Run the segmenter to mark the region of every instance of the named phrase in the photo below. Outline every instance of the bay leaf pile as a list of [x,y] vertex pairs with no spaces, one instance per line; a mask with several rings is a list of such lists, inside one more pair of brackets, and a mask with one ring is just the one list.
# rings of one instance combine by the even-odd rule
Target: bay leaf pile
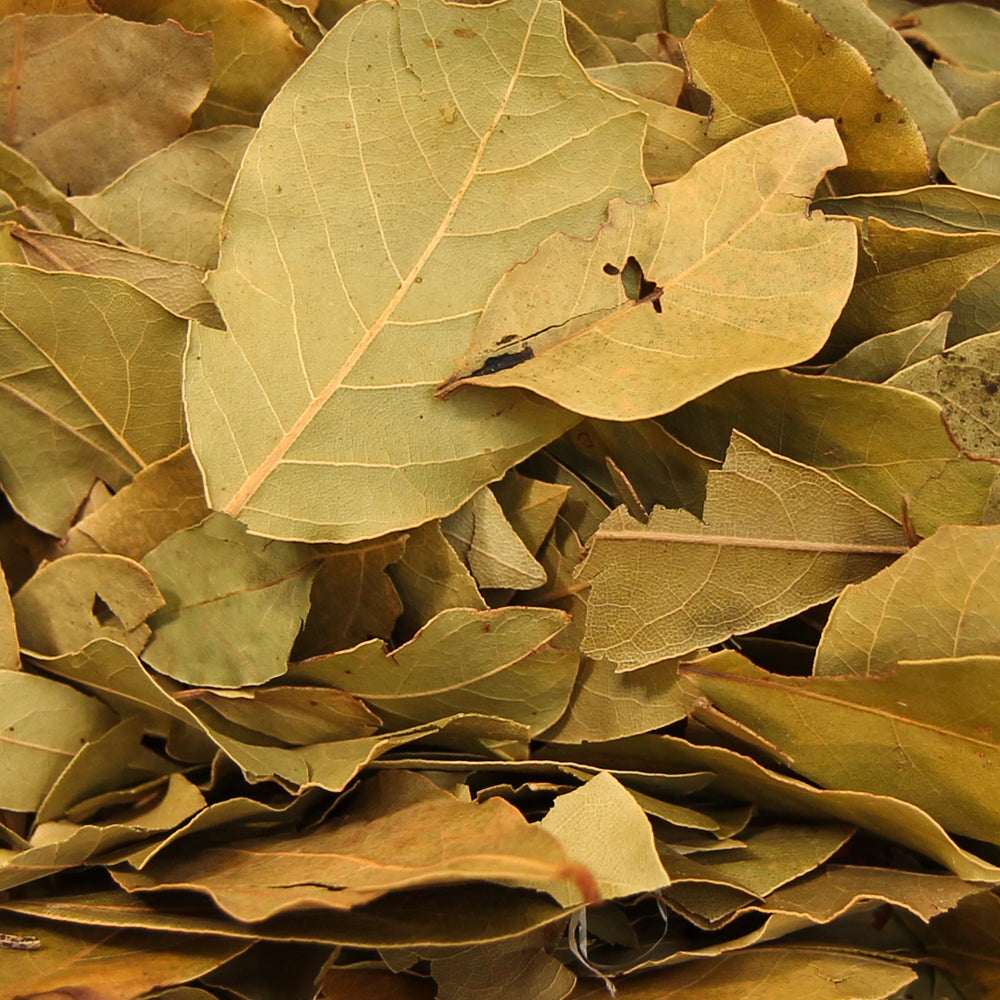
[[3,0],[0,23],[0,563],[0,1000],[61,996],[101,1000],[560,1000],[979,999],[1000,991],[1000,10],[968,3],[919,5],[901,0],[511,0],[472,6],[433,0],[260,0]]

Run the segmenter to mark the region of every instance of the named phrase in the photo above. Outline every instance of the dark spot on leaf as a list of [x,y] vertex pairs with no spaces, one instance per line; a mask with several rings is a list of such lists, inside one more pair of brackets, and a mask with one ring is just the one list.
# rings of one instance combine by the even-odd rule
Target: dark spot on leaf
[[491,632],[491,624],[488,622],[483,622],[480,629],[484,632]]
[[477,377],[491,374],[512,368],[521,363],[534,357],[534,353],[531,347],[526,347],[519,351],[500,355],[487,359],[481,367],[472,373],[469,377]]
[[604,273],[611,275],[617,275],[621,273],[619,268],[609,262],[604,265],[603,268]]
[[443,42],[439,39],[428,36],[422,36],[421,39],[426,46],[431,48],[438,49],[442,48]]
[[460,27],[453,30],[453,34],[457,37],[467,39],[471,39],[477,37],[477,33],[472,29],[465,27]]
[[877,123],[881,123],[882,121],[882,114],[881,112],[877,112],[874,117],[874,122]]
[[496,342],[499,344],[508,344],[516,339],[516,335],[512,334],[508,334],[501,338]]
[[843,124],[843,118],[839,116],[836,120],[836,124],[841,125]]

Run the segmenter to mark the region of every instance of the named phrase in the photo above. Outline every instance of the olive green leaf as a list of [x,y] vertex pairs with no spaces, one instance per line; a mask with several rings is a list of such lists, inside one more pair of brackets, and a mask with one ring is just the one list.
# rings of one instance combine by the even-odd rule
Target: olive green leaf
[[401,559],[386,569],[403,603],[403,609],[397,625],[405,635],[411,636],[439,613],[450,608],[468,608],[485,610],[487,606],[472,575],[443,535],[440,521],[432,521],[408,532],[406,547]]
[[309,612],[302,630],[296,640],[292,656],[296,659],[303,659],[354,646],[372,637],[388,639],[403,609],[403,601],[386,571],[389,564],[398,562],[409,543],[406,535],[387,535],[378,539],[341,546],[324,546],[319,550],[320,564],[312,585]]
[[878,335],[862,342],[827,368],[824,374],[833,377],[880,383],[888,381],[904,368],[915,364],[943,351],[951,317],[950,313],[944,312],[930,320],[924,320],[898,330]]
[[21,670],[19,644],[15,621],[15,615],[7,582],[4,575],[0,572],[0,670]]
[[830,35],[800,5],[782,0],[720,0],[693,28],[684,45],[695,83],[711,95],[714,107],[708,136],[718,144],[770,123],[799,114],[815,119],[835,119],[848,161],[819,182],[821,191],[842,193],[896,190],[928,182],[930,166],[924,137],[903,103],[880,90],[864,57],[847,41]]
[[992,70],[973,70],[942,61],[937,59],[932,65],[932,73],[948,94],[962,118],[972,117],[988,105],[1000,100],[1000,71]]
[[[562,846],[570,858],[586,867],[593,877],[601,896],[610,899],[663,888],[671,881],[656,851],[652,827],[642,808],[612,774],[602,771],[578,789],[558,797],[552,807],[538,825],[552,835]],[[572,889],[559,901],[567,905],[574,901]]]
[[815,675],[866,674],[884,675],[896,669],[899,661],[952,656],[994,655],[1000,648],[1000,624],[995,613],[995,596],[1000,586],[1000,527],[945,526],[882,572],[863,583],[846,588],[835,604],[816,652]]
[[514,590],[530,590],[545,583],[545,573],[507,519],[494,493],[489,488],[482,488],[454,513],[441,521],[441,531],[469,569],[480,588],[508,588]]
[[0,775],[0,808],[30,813],[38,807],[54,782],[84,744],[109,729],[116,720],[114,713],[95,699],[82,694],[60,682],[22,672],[5,670],[0,672],[0,739],[5,765]]
[[534,734],[550,726],[565,710],[578,666],[578,653],[552,647],[549,642],[569,624],[569,615],[557,609],[509,607],[486,611],[458,608],[441,612],[405,644],[390,652],[378,639],[350,649],[290,666],[287,678],[294,683],[317,683],[347,691],[365,700],[373,709],[411,722],[425,723],[461,712],[491,714],[526,724]]
[[221,126],[207,131],[188,133],[164,148],[152,153],[95,195],[73,197],[69,203],[123,243],[157,256],[188,263],[199,268],[211,268],[217,264],[220,238],[219,226],[224,206],[246,148],[254,133],[252,129],[240,126]]
[[504,478],[491,486],[507,520],[530,552],[536,555],[554,524],[559,511],[569,492],[569,487],[523,476],[515,470],[510,470]]
[[[822,346],[849,293],[855,266],[854,235],[845,223],[803,213],[803,205],[826,170],[843,163],[843,150],[832,123],[793,118],[740,137],[697,163],[681,180],[656,188],[654,201],[647,206],[611,201],[608,222],[591,241],[558,234],[545,241],[528,261],[511,269],[492,293],[467,356],[438,393],[447,395],[463,385],[521,386],[585,415],[614,420],[636,419],[667,412],[738,374],[804,361]],[[767,255],[767,268],[746,266],[761,254]]]
[[722,470],[710,472],[703,522],[684,511],[655,510],[647,525],[632,521],[619,507],[596,533],[578,576],[591,584],[583,651],[616,662],[621,670],[630,670],[753,630],[836,596],[847,583],[868,577],[907,550],[902,530],[894,521],[817,470],[782,459],[735,432]]
[[57,187],[83,195],[99,190],[140,159],[181,135],[190,126],[191,116],[207,92],[212,66],[212,45],[210,36],[190,34],[175,22],[155,26],[134,24],[101,14],[39,14],[31,16],[15,15],[0,22],[0,51],[5,65],[18,67],[0,82],[0,103],[14,114],[6,120],[6,141],[37,165]]
[[[461,7],[424,0],[358,6],[339,22],[270,105],[244,159],[223,223],[227,233],[218,270],[207,281],[230,331],[225,335],[193,324],[187,363],[186,402],[192,442],[213,506],[245,521],[254,533],[314,541],[356,541],[442,517],[569,425],[573,417],[522,394],[469,393],[445,406],[433,399],[433,387],[452,371],[493,286],[506,269],[557,228],[582,236],[594,231],[613,195],[643,200],[649,191],[639,165],[643,117],[633,106],[591,83],[564,43],[560,4],[552,0],[515,0],[495,6]],[[379,446],[372,451],[371,427],[379,428]],[[420,107],[420,126],[414,132],[411,115]],[[359,227],[373,237],[359,246]],[[331,143],[342,153],[330,160]]]
[[924,45],[939,58],[966,68],[978,70],[1000,70],[1000,54],[997,47],[1000,42],[1000,12],[971,3],[959,2],[921,7],[919,15],[911,24],[900,29],[903,37],[915,40]]
[[284,672],[293,642],[308,612],[310,586],[319,564],[314,554],[305,546],[248,536],[242,523],[216,513],[201,524],[172,535],[144,557],[143,563],[164,595],[166,605],[149,620],[155,634],[143,653],[143,660],[159,672],[189,684],[222,687],[259,683]]
[[700,453],[721,457],[733,428],[789,458],[823,471],[892,516],[901,519],[905,503],[918,535],[930,535],[942,525],[952,523],[979,524],[997,471],[991,463],[971,459],[955,444],[944,425],[941,407],[924,396],[893,386],[782,371],[747,375],[707,395],[663,419],[667,428]]
[[164,605],[164,599],[149,572],[133,560],[114,554],[77,553],[48,564],[36,573],[14,596],[13,603],[21,643],[25,650],[45,656],[56,656],[81,650],[91,641],[100,638],[113,639],[139,654],[151,637],[147,619]]
[[[1000,662],[997,657],[970,657],[902,664],[895,672],[883,676],[798,678],[767,673],[732,651],[724,651],[680,667],[718,707],[768,740],[789,756],[793,769],[823,787],[890,794],[919,806],[952,832],[995,843],[1000,842],[1000,807],[981,791],[1000,760],[1000,745],[993,734],[1000,730],[1000,701],[990,693]],[[828,752],[835,743],[838,753]]]

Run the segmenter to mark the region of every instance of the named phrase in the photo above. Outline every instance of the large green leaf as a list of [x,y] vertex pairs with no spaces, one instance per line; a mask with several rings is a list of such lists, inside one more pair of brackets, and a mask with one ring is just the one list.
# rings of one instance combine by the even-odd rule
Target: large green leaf
[[352,541],[403,528],[452,512],[476,490],[565,429],[572,417],[519,393],[469,393],[445,405],[433,399],[433,386],[448,376],[469,340],[489,292],[506,269],[556,229],[587,236],[601,223],[610,197],[648,198],[640,160],[644,118],[633,106],[591,83],[565,44],[560,5],[553,0],[518,0],[487,7],[460,7],[429,0],[363,4],[339,22],[269,107],[243,162],[226,214],[220,266],[208,283],[230,330],[227,335],[193,325],[187,362],[186,398],[191,436],[212,505],[243,519],[254,533],[314,541]]
[[[804,361],[821,348],[850,291],[856,259],[855,238],[844,223],[805,213],[802,206],[826,171],[844,162],[843,149],[832,123],[791,118],[738,138],[699,162],[680,180],[656,187],[653,203],[639,206],[620,201],[611,203],[608,222],[591,241],[560,234],[549,238],[528,261],[509,271],[494,291],[477,328],[475,343],[440,393],[450,393],[464,385],[525,387],[577,412],[604,419],[631,420],[667,412],[739,374]],[[763,256],[767,267],[752,266]]]

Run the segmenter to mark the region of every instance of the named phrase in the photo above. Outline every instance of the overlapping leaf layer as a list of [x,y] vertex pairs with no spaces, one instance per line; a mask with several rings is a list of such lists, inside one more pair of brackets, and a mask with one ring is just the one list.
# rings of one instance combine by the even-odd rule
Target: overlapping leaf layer
[[0,1000],[305,1000],[378,997],[462,1000],[597,998],[977,1000],[1000,990],[1000,813],[994,788],[1000,744],[1000,15],[990,6],[875,0],[517,0],[465,5],[437,0],[71,0],[50,4],[0,0],[0,565]]

